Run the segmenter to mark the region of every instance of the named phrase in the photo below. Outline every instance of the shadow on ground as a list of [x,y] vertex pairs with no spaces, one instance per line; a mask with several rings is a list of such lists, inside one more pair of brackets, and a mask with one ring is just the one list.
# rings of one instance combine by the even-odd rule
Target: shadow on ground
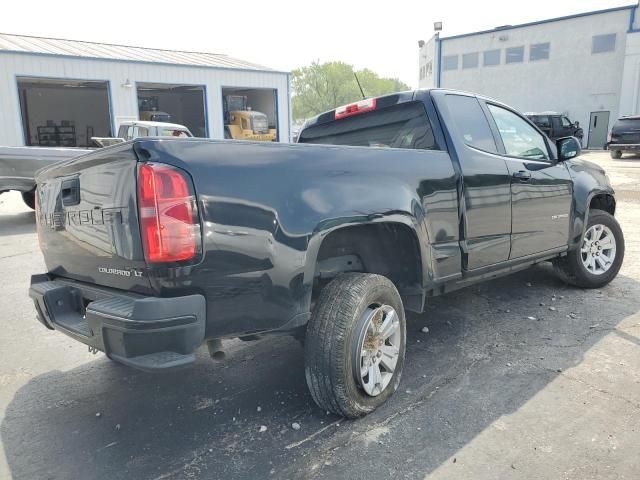
[[[558,282],[548,264],[508,277],[432,300],[425,314],[409,316],[407,362],[399,392],[383,407],[361,421],[344,421],[324,413],[314,405],[305,385],[302,347],[291,338],[272,338],[246,344],[233,341],[225,361],[215,364],[202,352],[194,367],[172,374],[152,375],[129,370],[100,357],[70,371],[55,371],[34,378],[18,391],[8,407],[0,431],[10,469],[15,479],[120,478],[298,478],[416,478],[434,470],[501,416],[517,410],[565,369],[580,363],[585,353],[625,317],[637,311],[637,282],[621,276],[601,293],[570,288]],[[411,421],[407,428],[395,428],[380,437],[382,430]],[[293,421],[303,426],[299,431],[291,428]],[[427,324],[429,333],[420,331]]]
[[0,214],[0,237],[6,237],[14,235],[19,235],[31,233],[35,233],[35,213],[32,211],[23,212],[14,214]]

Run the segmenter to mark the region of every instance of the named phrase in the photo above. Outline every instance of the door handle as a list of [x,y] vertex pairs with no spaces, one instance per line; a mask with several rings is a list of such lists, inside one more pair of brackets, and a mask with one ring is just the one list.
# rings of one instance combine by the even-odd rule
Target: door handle
[[531,173],[527,171],[523,170],[515,172],[512,175],[513,178],[524,182],[529,181],[531,178]]

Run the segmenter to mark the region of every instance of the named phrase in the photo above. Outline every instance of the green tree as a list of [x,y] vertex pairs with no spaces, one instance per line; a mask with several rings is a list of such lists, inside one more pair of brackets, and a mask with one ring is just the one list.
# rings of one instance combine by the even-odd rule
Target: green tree
[[355,71],[352,65],[341,62],[328,62],[324,63],[314,62],[311,65],[292,70],[292,86],[293,92],[292,103],[294,120],[302,120],[342,105],[356,101],[362,97],[354,76],[354,70],[357,75],[366,96],[373,97],[404,90],[410,90],[409,86],[394,78],[381,78],[374,72],[368,69]]

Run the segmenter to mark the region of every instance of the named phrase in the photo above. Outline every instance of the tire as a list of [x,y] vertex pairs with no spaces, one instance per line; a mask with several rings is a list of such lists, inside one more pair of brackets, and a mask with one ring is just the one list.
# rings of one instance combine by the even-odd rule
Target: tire
[[[390,280],[380,275],[355,273],[348,273],[337,277],[322,290],[307,328],[305,346],[305,374],[308,387],[315,402],[322,409],[347,418],[359,418],[371,412],[386,401],[398,388],[404,363],[406,344],[406,323],[402,301],[396,288]],[[370,335],[378,319],[384,325],[393,325],[393,335],[382,341],[383,336]],[[381,356],[381,352],[396,352],[394,367],[391,371],[386,366],[392,357],[385,354]],[[358,376],[362,371],[373,372],[376,367],[381,374],[377,375],[367,373],[368,383]],[[363,367],[361,362],[374,362],[368,367]],[[373,394],[367,393],[366,388],[374,389]],[[362,356],[362,350],[373,355]]]
[[620,159],[622,156],[622,151],[620,150],[612,150],[610,153],[611,158],[614,159]]
[[22,192],[22,198],[24,202],[27,206],[33,210],[35,210],[35,191],[31,190],[33,191],[26,192]]
[[[553,262],[557,273],[565,282],[582,288],[600,288],[606,285],[614,279],[620,270],[623,261],[625,248],[623,233],[615,217],[604,211],[595,209],[590,211],[587,224],[580,248],[569,251],[567,255]],[[612,234],[615,245],[614,258],[605,271],[597,274],[586,266],[584,258],[589,258],[591,250],[585,253],[583,249],[587,247],[589,241],[587,237],[592,227],[596,229],[603,226]],[[602,250],[602,245],[592,245],[589,249],[594,248],[596,256],[607,253],[611,257],[611,250],[606,249]],[[605,243],[610,233],[601,233],[602,237],[596,243],[603,239]],[[600,268],[601,264],[595,257],[593,268]]]

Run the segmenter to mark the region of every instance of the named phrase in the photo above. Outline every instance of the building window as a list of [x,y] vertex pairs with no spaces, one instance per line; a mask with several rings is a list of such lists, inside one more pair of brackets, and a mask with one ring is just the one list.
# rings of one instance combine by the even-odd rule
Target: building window
[[442,69],[443,71],[452,70],[457,70],[458,68],[458,55],[447,55],[442,58]]
[[464,54],[462,56],[462,67],[463,69],[472,68],[477,68],[478,66],[479,60],[479,56],[477,52],[472,53]]
[[501,50],[497,49],[495,50],[491,50],[483,52],[483,66],[492,66],[500,64]]
[[524,45],[519,47],[511,47],[506,49],[506,64],[513,63],[519,63],[523,62],[524,54]]
[[424,79],[431,76],[433,67],[432,66],[432,61],[429,61],[427,64],[423,65],[420,69],[420,80]]
[[550,43],[546,43],[532,44],[530,47],[530,61],[534,61],[538,60],[549,59],[550,47]]
[[612,34],[596,35],[592,37],[592,54],[602,53],[607,52],[615,51],[616,37],[616,33]]

